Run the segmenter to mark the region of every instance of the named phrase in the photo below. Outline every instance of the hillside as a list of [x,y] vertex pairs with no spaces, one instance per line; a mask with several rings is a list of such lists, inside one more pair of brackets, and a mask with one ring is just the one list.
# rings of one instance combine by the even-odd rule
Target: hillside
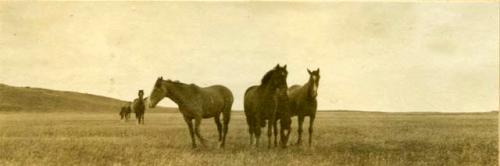
[[[82,111],[103,112],[118,111],[121,106],[125,104],[125,101],[107,97],[95,95],[76,92],[51,90],[47,89],[26,87],[16,87],[3,84],[0,84],[0,111],[25,111],[29,112],[52,111]],[[155,112],[159,111],[163,112],[168,111],[174,111],[177,109],[171,108],[156,108]]]

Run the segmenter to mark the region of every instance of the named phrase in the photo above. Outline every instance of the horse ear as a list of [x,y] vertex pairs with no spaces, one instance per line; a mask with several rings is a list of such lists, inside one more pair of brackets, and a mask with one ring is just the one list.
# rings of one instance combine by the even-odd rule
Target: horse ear
[[279,68],[280,67],[279,64],[279,62],[275,67],[275,69]]
[[282,67],[285,69],[286,69],[287,65],[286,64]]
[[318,68],[317,71],[318,75],[320,72],[320,68]]
[[155,87],[159,87],[161,82],[163,78],[161,77],[160,77],[156,80],[155,85]]
[[312,71],[311,73],[310,69],[307,68],[307,72],[310,74],[312,74]]

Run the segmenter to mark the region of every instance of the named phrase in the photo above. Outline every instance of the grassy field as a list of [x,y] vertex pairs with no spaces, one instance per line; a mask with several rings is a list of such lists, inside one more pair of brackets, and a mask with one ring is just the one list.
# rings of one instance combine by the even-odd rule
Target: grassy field
[[[261,147],[253,148],[248,145],[247,127],[242,113],[233,113],[226,150],[218,148],[216,130],[213,120],[209,119],[202,121],[202,134],[210,141],[208,147],[192,149],[187,128],[179,113],[146,113],[145,125],[139,126],[132,121],[125,123],[119,122],[117,113],[103,113],[93,114],[64,112],[66,113],[0,113],[0,165],[497,165],[498,157],[498,116],[497,112],[468,114],[408,113],[321,112],[317,117],[313,147],[303,146],[292,146],[286,149]],[[294,130],[291,137],[293,143],[296,139],[296,119],[294,119]],[[305,135],[307,139],[307,129]]]

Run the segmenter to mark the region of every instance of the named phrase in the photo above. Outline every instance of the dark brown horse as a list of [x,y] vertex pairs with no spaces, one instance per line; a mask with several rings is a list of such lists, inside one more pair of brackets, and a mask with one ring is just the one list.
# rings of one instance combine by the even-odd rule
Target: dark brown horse
[[134,99],[130,107],[131,107],[131,111],[135,113],[136,117],[137,121],[138,119],[138,124],[144,124],[144,114],[145,112],[147,99],[145,98],[143,98],[144,93],[143,90],[139,90],[138,94],[138,98]]
[[[169,98],[177,104],[188,126],[192,141],[193,148],[196,147],[196,141],[194,135],[196,134],[202,145],[205,145],[205,139],[201,136],[200,131],[201,120],[204,118],[210,118],[214,117],[219,135],[220,146],[224,148],[231,113],[231,109],[233,102],[233,95],[229,89],[221,85],[216,85],[202,88],[192,84],[186,84],[175,81],[165,80],[161,77],[156,81],[150,96],[149,99],[149,107],[154,108],[157,104],[160,101],[165,97]],[[223,116],[223,124],[221,124],[220,119],[221,113]],[[192,122],[193,118],[195,122],[194,127]]]
[[121,107],[121,110],[119,114],[121,118],[122,121],[126,121],[130,118],[131,110],[131,106],[130,108],[131,102],[127,102],[126,104]]
[[[285,103],[280,104],[280,102],[286,102],[288,99],[286,95],[287,84],[286,82],[287,74],[286,65],[281,68],[278,63],[276,67],[266,73],[262,79],[260,85],[250,87],[246,90],[244,98],[244,109],[248,126],[249,126],[250,144],[253,144],[253,137],[255,134],[256,140],[256,147],[258,147],[261,133],[261,127],[266,127],[266,119],[268,127],[267,131],[268,141],[268,147],[271,148],[271,136],[274,131],[275,135],[275,147],[277,144],[276,137],[278,128],[277,127],[277,120],[280,118],[286,118],[286,116],[280,117],[279,111],[287,108]],[[283,147],[286,147],[285,135],[282,131],[281,141]],[[289,129],[289,125],[281,127],[283,131]],[[289,124],[288,120],[282,120],[282,125]]]
[[298,137],[297,144],[300,145],[302,141],[302,131],[303,133],[302,125],[305,117],[309,115],[309,147],[311,144],[312,140],[313,126],[317,109],[317,100],[316,100],[320,77],[320,72],[319,68],[311,72],[308,68],[307,70],[309,74],[309,80],[304,86],[296,85],[291,86],[288,90],[289,94],[290,106],[291,111],[293,116],[298,115]]

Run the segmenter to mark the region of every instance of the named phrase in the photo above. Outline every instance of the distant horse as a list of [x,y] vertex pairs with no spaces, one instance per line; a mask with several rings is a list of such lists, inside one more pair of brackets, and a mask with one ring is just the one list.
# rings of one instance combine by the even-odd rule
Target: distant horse
[[302,141],[302,133],[303,131],[302,126],[305,116],[309,116],[310,118],[309,123],[310,121],[309,128],[309,147],[311,144],[312,140],[313,126],[317,109],[317,99],[316,101],[318,86],[319,86],[320,72],[319,68],[311,72],[308,68],[307,70],[309,74],[309,80],[306,84],[302,86],[298,85],[293,85],[288,89],[290,102],[290,108],[293,116],[298,115],[298,137],[297,144],[300,145]]
[[121,112],[120,110],[119,114],[121,118],[121,120],[126,121],[129,119],[130,119],[131,107],[130,108],[131,102],[127,102],[126,104],[121,107]]
[[146,99],[148,98],[143,98],[144,93],[143,90],[139,90],[138,94],[138,98],[134,99],[134,100],[131,104],[131,111],[135,113],[136,117],[137,121],[138,119],[138,124],[144,124],[144,113],[146,108],[146,104],[145,104],[147,100]]
[[[200,131],[201,120],[204,119],[214,117],[219,136],[220,146],[224,148],[231,114],[231,109],[233,102],[233,94],[229,89],[221,85],[216,85],[202,88],[194,84],[186,84],[176,81],[165,80],[161,77],[156,80],[152,93],[151,91],[149,106],[150,108],[154,108],[157,104],[160,101],[165,97],[169,98],[178,105],[179,109],[183,116],[188,126],[192,142],[192,147],[196,148],[196,141],[194,135],[196,134],[202,145],[205,145],[206,140],[201,136]],[[221,124],[220,119],[221,113],[223,116],[223,124]],[[192,122],[194,118],[194,127]]]
[[[271,136],[274,130],[275,136],[275,147],[277,144],[276,138],[277,132],[277,120],[280,118],[286,119],[286,116],[279,117],[281,109],[286,108],[286,103],[279,103],[288,100],[286,94],[287,85],[286,81],[287,75],[286,65],[280,67],[278,63],[276,67],[266,73],[262,79],[260,85],[250,87],[246,90],[244,98],[244,110],[249,128],[248,130],[250,135],[250,144],[253,144],[253,137],[255,134],[256,140],[255,147],[259,147],[259,140],[261,133],[261,127],[266,127],[266,119],[268,122],[268,148],[271,148]],[[282,120],[282,124],[284,125],[288,124],[288,126],[282,126],[282,131],[289,129],[290,121]],[[281,132],[282,146],[285,148],[286,144],[284,132]]]

